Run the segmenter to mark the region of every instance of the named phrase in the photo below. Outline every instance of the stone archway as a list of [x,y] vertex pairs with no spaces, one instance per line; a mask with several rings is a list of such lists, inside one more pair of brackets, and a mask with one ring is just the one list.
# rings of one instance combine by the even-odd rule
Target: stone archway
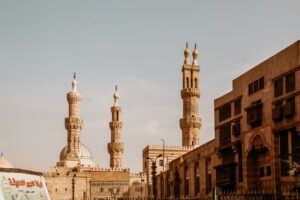
[[260,135],[255,135],[251,143],[251,146],[248,152],[246,161],[247,163],[247,176],[248,190],[251,191],[258,190],[262,191],[262,190],[266,191],[272,189],[272,181],[271,174],[272,176],[271,166],[271,162],[272,160],[270,151],[266,143]]

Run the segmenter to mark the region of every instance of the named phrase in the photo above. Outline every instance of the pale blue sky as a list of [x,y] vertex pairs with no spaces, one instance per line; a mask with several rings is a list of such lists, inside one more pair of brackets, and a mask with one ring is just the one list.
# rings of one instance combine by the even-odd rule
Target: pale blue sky
[[186,41],[198,44],[199,60],[201,67],[201,85],[200,114],[203,124],[200,135],[200,143],[206,142],[214,137],[213,118],[213,100],[231,90],[231,80],[281,50],[300,38],[299,13],[300,1],[174,1],[74,1],[0,1],[0,6],[0,148],[16,167],[42,171],[46,171],[58,161],[60,151],[66,143],[66,131],[64,127],[64,119],[67,115],[68,107],[65,94],[71,89],[72,72],[76,71],[78,75],[78,90],[84,97],[81,108],[81,115],[85,121],[85,127],[82,133],[81,141],[91,149],[95,162],[104,167],[109,167],[109,158],[106,146],[110,139],[110,132],[108,124],[111,118],[110,108],[114,102],[112,96],[115,84],[119,84],[120,103],[123,108],[122,116],[124,124],[122,137],[125,147],[123,166],[138,172],[142,167],[142,149],[149,144],[161,144],[160,138],[164,138],[167,145],[181,145],[181,132],[178,122],[182,115],[182,102],[180,97],[181,83],[181,68],[183,61],[183,53]]

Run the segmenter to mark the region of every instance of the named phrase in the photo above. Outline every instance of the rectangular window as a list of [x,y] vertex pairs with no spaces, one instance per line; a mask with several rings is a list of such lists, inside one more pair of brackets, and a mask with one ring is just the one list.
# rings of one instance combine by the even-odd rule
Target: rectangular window
[[295,73],[290,73],[292,74],[288,74],[286,77],[286,93],[290,92],[295,90]]
[[281,166],[281,176],[288,176],[289,165],[288,160],[288,133],[285,131],[280,134],[280,150]]
[[279,102],[278,102],[275,104],[273,109],[272,110],[272,119],[276,121],[278,121],[282,119],[283,119],[283,102],[281,101]]
[[212,160],[208,159],[206,161],[206,194],[210,193],[212,189],[212,176],[211,161]]
[[253,94],[254,90],[253,85],[253,83],[252,83],[248,85],[248,93],[249,95]]
[[220,143],[221,145],[230,143],[231,141],[231,125],[229,122],[228,124],[221,126],[219,129]]
[[258,83],[259,83],[258,80],[256,81],[254,81],[254,92],[257,92],[259,88]]
[[292,131],[292,160],[295,162],[300,163],[300,136],[296,131],[294,128]]
[[264,87],[264,77],[261,77],[259,80],[259,90],[263,89]]
[[267,176],[271,176],[271,166],[267,166]]
[[242,166],[243,159],[242,150],[242,146],[239,146],[238,150],[239,149],[238,161],[239,161],[238,165],[239,169],[238,173],[239,179],[238,177],[239,182],[243,182],[243,164]]
[[219,109],[219,122],[223,121],[231,117],[231,104],[229,103],[227,104],[226,104]]
[[274,84],[274,96],[277,97],[281,96],[283,93],[283,78],[279,78],[281,79],[276,80]]
[[241,113],[241,99],[237,100],[234,102],[234,114],[237,115]]
[[287,98],[286,103],[283,108],[283,112],[285,117],[293,117],[295,113],[295,97],[292,97],[288,99]]
[[264,177],[264,167],[260,167],[259,169],[260,177]]
[[195,186],[195,196],[197,196],[197,195],[200,191],[200,175],[199,162],[196,162],[194,168],[194,177],[195,181],[194,184],[195,182],[194,188]]

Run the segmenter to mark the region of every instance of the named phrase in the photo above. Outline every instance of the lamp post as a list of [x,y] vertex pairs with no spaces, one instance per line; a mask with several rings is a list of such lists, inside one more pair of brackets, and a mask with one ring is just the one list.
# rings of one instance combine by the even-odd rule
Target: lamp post
[[162,199],[165,193],[164,188],[165,188],[164,185],[164,175],[165,161],[165,140],[162,138],[159,139],[163,142],[163,165],[162,163],[163,167],[163,171],[162,176],[161,182],[162,180],[161,187],[162,185],[161,191],[162,189],[161,193],[161,197]]
[[152,170],[151,175],[152,173],[152,188],[154,199],[155,200],[157,199],[157,195],[156,180],[156,168],[157,168],[156,164],[157,158],[162,157],[162,154],[159,154],[159,155],[155,157],[155,159],[148,157],[146,157],[146,159],[150,159],[152,163],[152,167],[151,165]]

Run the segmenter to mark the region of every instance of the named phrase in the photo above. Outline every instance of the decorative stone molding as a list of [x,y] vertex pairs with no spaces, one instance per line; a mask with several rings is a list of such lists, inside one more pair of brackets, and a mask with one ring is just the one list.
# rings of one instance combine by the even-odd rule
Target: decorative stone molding
[[182,89],[181,92],[181,96],[184,100],[184,98],[196,97],[200,98],[200,91],[198,89],[190,88],[184,88],[186,89]]
[[121,155],[124,151],[124,144],[122,143],[108,143],[108,150],[110,154],[119,153],[121,153]]
[[67,130],[74,129],[80,129],[80,130],[84,127],[84,123],[82,119],[78,117],[68,117],[70,118],[65,118],[65,127]]
[[116,129],[121,129],[123,127],[123,123],[118,121],[112,121],[114,122],[110,122],[109,125],[111,130]]

